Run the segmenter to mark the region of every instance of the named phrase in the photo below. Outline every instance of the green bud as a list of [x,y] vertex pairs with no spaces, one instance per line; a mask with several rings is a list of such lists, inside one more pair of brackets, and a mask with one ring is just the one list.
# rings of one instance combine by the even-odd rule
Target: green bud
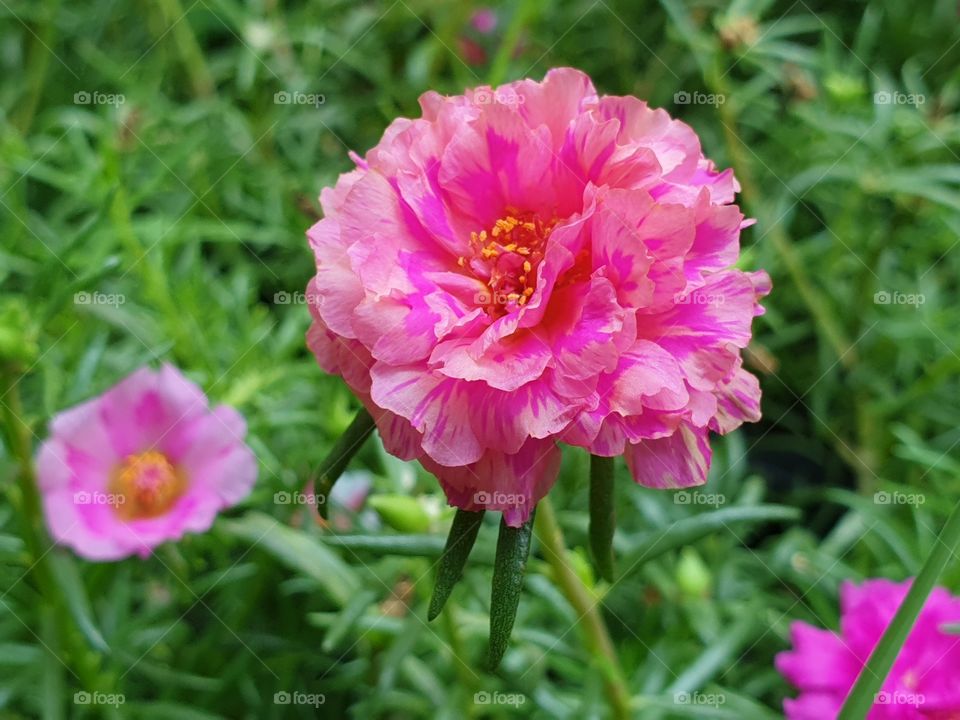
[[677,583],[683,595],[695,598],[703,598],[709,595],[712,585],[712,576],[708,568],[699,555],[693,548],[687,547],[682,550],[676,573]]
[[386,524],[397,531],[409,533],[422,533],[428,531],[430,524],[429,515],[418,499],[405,495],[380,494],[372,496],[367,499],[367,503],[374,508]]

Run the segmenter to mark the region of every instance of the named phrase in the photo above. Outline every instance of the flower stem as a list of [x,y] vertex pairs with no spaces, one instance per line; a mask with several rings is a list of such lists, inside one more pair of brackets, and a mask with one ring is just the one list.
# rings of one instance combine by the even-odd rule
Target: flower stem
[[918,575],[913,582],[904,600],[860,674],[839,715],[837,720],[852,720],[865,717],[874,703],[875,697],[892,667],[906,639],[937,580],[960,544],[960,502],[949,517]]
[[616,522],[614,496],[614,458],[591,455],[589,503],[590,510],[589,533],[591,550],[596,568],[600,577],[609,582],[613,582],[615,573],[615,562],[613,544]]
[[630,694],[614,647],[604,622],[597,608],[598,604],[569,563],[565,541],[549,498],[543,498],[538,505],[535,530],[544,552],[545,558],[552,568],[559,586],[579,617],[578,623],[584,632],[587,648],[603,673],[607,696],[614,718],[621,720],[630,718]]

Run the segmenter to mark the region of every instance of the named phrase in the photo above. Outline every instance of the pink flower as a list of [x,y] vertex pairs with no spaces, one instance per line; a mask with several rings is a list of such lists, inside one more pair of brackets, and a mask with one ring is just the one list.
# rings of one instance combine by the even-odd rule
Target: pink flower
[[203,392],[173,367],[165,364],[158,372],[143,367],[100,396],[57,415],[51,423],[51,437],[41,445],[37,461],[38,479],[47,524],[54,539],[73,548],[78,554],[92,560],[114,560],[138,553],[143,557],[162,542],[179,538],[186,532],[207,531],[220,510],[240,502],[250,491],[258,475],[256,458],[243,440],[247,430],[243,418],[233,409],[222,405],[211,410]]
[[488,34],[494,31],[498,24],[498,18],[496,12],[487,6],[476,10],[471,16],[470,24],[476,31],[482,34]]
[[766,273],[734,270],[744,218],[732,201],[739,187],[730,170],[716,172],[691,128],[633,97],[598,97],[588,76],[574,69],[554,69],[542,83],[525,80],[449,98],[430,91],[421,97],[422,118],[394,120],[378,145],[321,195],[325,217],[307,232],[318,270],[309,288],[313,318],[307,341],[324,370],[341,375],[373,414],[388,450],[404,459],[416,458],[439,478],[452,505],[503,510],[510,525],[520,525],[554,482],[559,464],[558,440],[606,457],[624,454],[637,482],[662,489],[705,483],[710,460],[709,431],[725,433],[760,416],[758,380],[742,369],[740,352],[750,340],[752,318],[762,312],[757,300],[771,287]]
[[[836,717],[857,677],[903,600],[910,586],[910,580],[900,584],[878,578],[858,586],[846,582],[841,589],[841,629],[839,634],[798,622],[792,623],[791,632],[794,650],[777,655],[776,668],[802,692],[798,698],[785,700],[785,712],[788,720],[823,720]],[[871,720],[916,720],[960,717],[960,636],[944,632],[945,625],[960,623],[960,599],[937,587],[927,601],[867,717]]]

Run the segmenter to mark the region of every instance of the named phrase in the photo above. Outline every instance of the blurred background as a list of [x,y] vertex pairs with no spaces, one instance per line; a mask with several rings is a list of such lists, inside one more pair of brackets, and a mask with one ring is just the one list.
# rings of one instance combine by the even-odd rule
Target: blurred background
[[[303,344],[309,317],[302,292],[314,269],[303,231],[319,217],[318,192],[351,166],[346,151],[366,152],[395,116],[417,116],[419,94],[543,75],[551,66],[572,65],[589,73],[601,93],[637,95],[693,125],[709,157],[738,173],[743,210],[759,222],[743,233],[743,268],[767,268],[775,283],[747,359],[764,387],[764,420],[717,442],[711,481],[701,492],[670,494],[636,488],[620,466],[617,583],[596,583],[586,557],[587,457],[570,451],[552,498],[574,560],[610,628],[641,718],[776,718],[789,688],[771,666],[793,619],[835,628],[839,582],[875,576],[903,579],[917,572],[960,488],[960,115],[960,18],[955,0],[914,2],[523,0],[510,3],[185,0],[0,1],[0,350],[17,375],[1,402],[24,417],[39,444],[51,415],[101,392],[141,365],[166,360],[179,366],[217,401],[233,404],[246,416],[261,469],[255,492],[204,535],[165,545],[150,559],[91,565],[59,549],[42,548],[63,586],[56,598],[42,593],[28,571],[37,559],[20,538],[21,505],[9,443],[0,453],[0,718],[333,718],[606,718],[601,672],[587,655],[577,618],[535,545],[510,651],[496,674],[483,671],[495,518],[482,530],[465,577],[439,620],[425,622],[435,563],[452,516],[435,481],[418,467],[393,460],[371,439],[338,485],[329,526],[304,502],[313,470],[357,409],[341,380],[324,376]],[[954,563],[942,582],[960,591],[960,566]],[[113,704],[83,701],[94,691],[116,697]]]

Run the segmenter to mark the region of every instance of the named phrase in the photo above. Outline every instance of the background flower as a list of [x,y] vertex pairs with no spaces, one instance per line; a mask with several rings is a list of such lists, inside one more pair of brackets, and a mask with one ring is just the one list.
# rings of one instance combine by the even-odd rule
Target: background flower
[[[802,693],[795,699],[786,699],[784,708],[789,720],[821,720],[836,716],[860,672],[909,590],[910,582],[897,583],[876,578],[858,586],[848,582],[841,587],[841,625],[839,634],[796,621],[791,627],[793,650],[777,655],[776,668]],[[960,623],[960,599],[937,587],[929,597],[880,692],[868,717],[873,720],[948,718],[960,714],[960,636],[946,632],[947,626]]]
[[91,560],[114,560],[136,553],[145,556],[161,542],[178,539],[186,532],[206,532],[219,511],[241,501],[250,491],[257,477],[257,460],[243,441],[247,429],[243,418],[231,407],[221,406],[211,409],[203,392],[168,363],[158,371],[142,368],[96,398],[58,414],[50,424],[51,437],[42,444],[36,463],[46,522],[54,539],[73,548],[79,554]]

